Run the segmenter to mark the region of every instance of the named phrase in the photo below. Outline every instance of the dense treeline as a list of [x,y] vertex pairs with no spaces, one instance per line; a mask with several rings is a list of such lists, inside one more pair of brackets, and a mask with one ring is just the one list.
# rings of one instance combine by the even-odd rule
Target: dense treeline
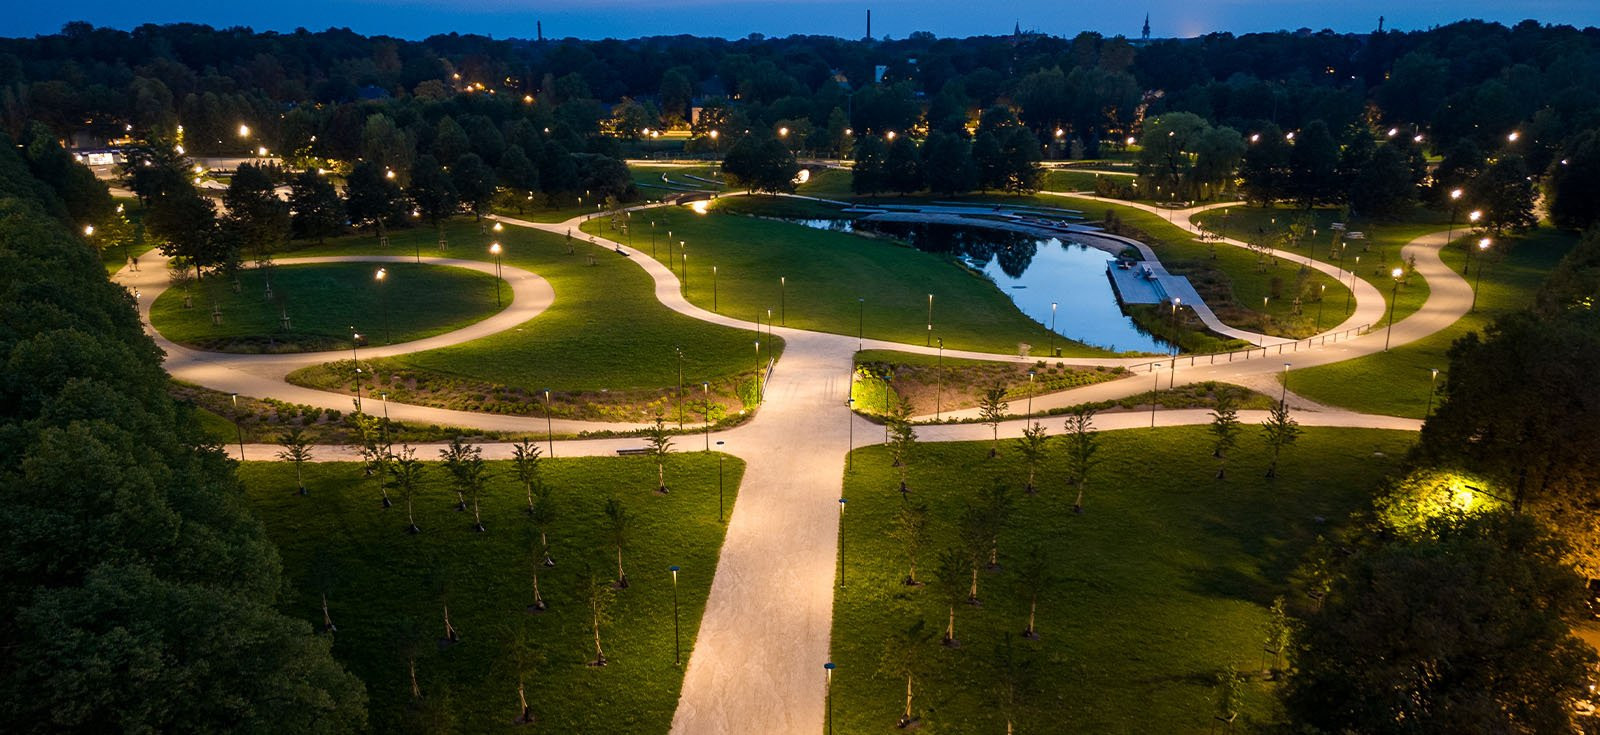
[[34,177],[10,139],[0,136],[0,360],[5,378],[0,384],[0,534],[0,602],[9,613],[0,619],[0,719],[13,732],[348,732],[365,724],[365,690],[329,654],[329,641],[274,609],[283,586],[277,554],[248,510],[231,461],[203,435],[191,412],[171,400],[159,350],[141,330],[128,292],[109,283],[91,249],[62,223],[75,195]]

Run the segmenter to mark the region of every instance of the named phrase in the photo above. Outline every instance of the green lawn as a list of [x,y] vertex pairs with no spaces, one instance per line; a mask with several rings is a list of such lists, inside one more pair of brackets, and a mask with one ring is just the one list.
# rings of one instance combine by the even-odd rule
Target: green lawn
[[[692,176],[721,181],[720,165],[703,165],[701,166],[634,166],[629,169],[635,183],[644,197],[648,199],[657,199],[669,194],[690,189],[713,190],[721,190],[724,186],[711,184],[688,177]],[[666,183],[661,179],[666,176]]]
[[[1420,418],[1427,412],[1432,384],[1431,369],[1447,369],[1447,350],[1455,340],[1470,332],[1481,330],[1497,315],[1527,307],[1551,270],[1576,241],[1574,236],[1543,227],[1523,237],[1508,239],[1509,252],[1499,248],[1485,260],[1474,257],[1470,280],[1477,280],[1478,264],[1485,264],[1476,309],[1452,326],[1426,338],[1380,353],[1334,364],[1289,372],[1291,390],[1319,402],[1366,412]],[[1461,246],[1476,242],[1471,237],[1458,239],[1455,247],[1444,250],[1445,262],[1460,271],[1467,258]]]
[[[1429,292],[1428,284],[1418,276],[1403,282],[1395,293],[1391,273],[1393,268],[1404,266],[1400,254],[1403,246],[1420,236],[1448,229],[1448,215],[1418,207],[1404,220],[1396,222],[1378,222],[1356,219],[1347,223],[1347,231],[1359,231],[1366,235],[1366,241],[1349,241],[1340,252],[1333,249],[1332,223],[1346,219],[1341,210],[1333,208],[1317,208],[1308,214],[1316,233],[1312,244],[1317,260],[1338,264],[1342,254],[1346,266],[1381,292],[1387,304],[1394,292],[1396,321],[1420,309]],[[1309,213],[1293,206],[1256,207],[1240,205],[1205,212],[1195,217],[1195,222],[1233,238],[1248,241],[1253,237],[1270,237],[1275,233],[1287,232],[1289,226]],[[1458,221],[1456,236],[1464,235],[1465,231]],[[1306,253],[1306,244],[1296,248],[1297,255]]]
[[[1062,191],[1073,192],[1078,191],[1093,192],[1095,188],[1095,182],[1101,175],[1094,172],[1068,169],[1046,169],[1040,185],[1040,190],[1051,191]],[[1130,182],[1135,179],[1131,176],[1113,176],[1118,182]]]
[[[556,294],[553,306],[522,326],[465,344],[377,361],[377,375],[386,381],[397,373],[405,379],[385,385],[393,400],[462,409],[517,413],[543,413],[542,403],[531,399],[547,387],[554,393],[555,415],[598,419],[639,420],[661,407],[679,377],[676,348],[682,347],[683,381],[690,386],[710,381],[712,394],[736,411],[748,389],[755,360],[754,333],[713,325],[672,312],[655,299],[652,280],[633,262],[606,249],[594,248],[595,266],[586,265],[591,248],[574,234],[574,253],[569,255],[563,237],[510,226],[497,236],[505,246],[504,264],[531,270],[548,280]],[[472,221],[464,220],[449,225],[450,256],[488,259],[483,236]],[[295,383],[334,390],[348,390],[352,374],[348,364],[307,368],[290,375]],[[382,252],[371,237],[353,237],[295,254]],[[431,228],[394,232],[389,252],[411,252],[415,238],[429,248],[435,239]],[[781,354],[781,340],[761,339],[761,360]]]
[[[1230,481],[1217,483],[1205,427],[1103,433],[1082,516],[1072,513],[1073,493],[1061,483],[1063,453],[1059,444],[1043,468],[1040,493],[1030,497],[1019,492],[1024,473],[1010,444],[1003,444],[1000,460],[987,460],[988,442],[919,445],[910,467],[910,501],[929,507],[930,533],[917,578],[935,583],[938,551],[953,543],[962,509],[997,480],[1011,487],[1016,512],[998,540],[1000,571],[980,571],[980,606],[956,605],[956,649],[939,645],[948,612],[935,584],[908,589],[903,547],[888,535],[902,500],[884,448],[858,449],[845,488],[848,510],[842,522],[846,585],[835,600],[832,648],[835,732],[891,732],[904,700],[905,679],[879,668],[888,642],[920,620],[930,638],[917,646],[915,709],[923,732],[1006,732],[998,696],[997,651],[1009,633],[1014,651],[1033,668],[1016,709],[1017,732],[1208,733],[1215,708],[1213,676],[1231,665],[1248,675],[1241,724],[1246,732],[1276,724],[1271,685],[1260,678],[1269,604],[1279,594],[1300,605],[1306,598],[1290,589],[1290,575],[1318,534],[1329,533],[1364,504],[1382,477],[1397,465],[1413,437],[1409,433],[1311,428],[1286,452],[1278,480],[1263,480],[1264,454],[1258,430],[1252,426],[1231,460]],[[1026,549],[1036,542],[1044,549],[1051,579],[1038,597],[1037,642],[1020,638],[1028,616],[1028,599],[1017,578]]]
[[[542,469],[556,506],[548,534],[555,568],[538,566],[537,535],[525,511],[526,501],[506,462],[489,462],[489,488],[482,500],[485,534],[471,531],[472,513],[458,513],[442,467],[430,462],[414,504],[419,535],[407,535],[403,503],[381,510],[375,485],[350,463],[306,465],[307,497],[296,496],[293,466],[283,463],[247,463],[239,470],[251,504],[280,553],[288,583],[283,609],[320,628],[323,593],[336,627],[334,655],[367,685],[372,732],[408,732],[420,718],[409,691],[407,658],[414,654],[426,712],[441,711],[444,722],[415,732],[598,732],[661,733],[667,731],[678,699],[682,669],[674,666],[671,565],[681,566],[678,581],[683,660],[689,659],[725,532],[718,520],[718,455],[690,452],[668,458],[669,496],[654,493],[656,469],[648,458],[591,458],[546,460]],[[583,593],[591,574],[603,581],[616,579],[616,553],[604,530],[603,502],[610,496],[619,499],[632,517],[624,561],[631,587],[617,593],[601,637],[610,665],[592,669],[594,647]],[[539,727],[519,729],[511,724],[518,711],[513,641],[520,626],[534,654],[526,668],[527,695]],[[731,509],[744,464],[729,456],[723,469],[727,508]],[[443,606],[447,600],[461,642],[443,648]],[[529,614],[534,572],[548,610]]]
[[[129,258],[139,258],[153,249],[155,244],[146,238],[140,244],[118,243],[113,244],[91,237],[90,241],[98,250],[99,258],[109,274],[113,274],[125,267]],[[143,217],[142,207],[136,198],[113,197],[114,201],[124,208],[126,217],[133,226],[130,232],[131,237],[138,234],[138,223]]]
[[855,353],[856,375],[852,384],[855,410],[865,414],[886,414],[890,407],[889,395],[892,390],[897,402],[910,402],[913,415],[933,414],[940,410],[957,410],[978,405],[986,391],[998,385],[1006,388],[1008,398],[1019,412],[1030,391],[1038,395],[1115,379],[1126,373],[1122,368],[1076,368],[1054,359],[1024,363],[969,360],[887,350],[865,350]]
[[[467,269],[408,263],[331,263],[274,266],[267,274],[255,269],[241,271],[237,278],[239,292],[234,292],[234,279],[215,276],[187,289],[192,299],[192,308],[184,308],[185,288],[169,288],[154,303],[150,312],[154,327],[174,342],[210,350],[229,352],[298,352],[349,348],[352,324],[371,345],[398,343],[452,331],[496,313],[496,278]],[[222,325],[212,324],[213,306],[221,307]],[[282,329],[279,318],[286,313],[291,319],[290,329]],[[267,300],[264,289],[270,278],[273,296]],[[380,268],[386,273],[383,283],[373,277]],[[501,297],[509,299],[511,291],[502,285]]]
[[[943,337],[948,348],[1014,354],[1022,341],[1042,348],[1052,339],[1048,329],[1024,316],[1007,297],[990,282],[952,264],[942,257],[888,242],[804,227],[796,224],[716,213],[700,215],[685,206],[650,211],[658,236],[654,254],[681,272],[680,241],[687,243],[689,255],[687,297],[696,305],[738,318],[766,321],[768,308],[781,325],[854,336],[864,319],[866,337],[923,345],[928,340],[927,315],[929,293],[934,295],[932,337]],[[1107,353],[1056,337],[1066,356],[1102,355]],[[651,246],[636,221],[632,245],[649,253]],[[598,221],[585,227],[600,232]]]
[[849,198],[853,193],[851,188],[852,172],[844,169],[820,169],[812,169],[809,180],[804,184],[798,187],[796,193],[801,195],[827,198]]

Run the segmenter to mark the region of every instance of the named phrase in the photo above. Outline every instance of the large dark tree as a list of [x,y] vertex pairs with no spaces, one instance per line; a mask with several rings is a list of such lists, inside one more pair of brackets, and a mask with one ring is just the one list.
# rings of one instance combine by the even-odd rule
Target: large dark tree
[[407,192],[421,216],[436,227],[441,243],[444,239],[443,222],[458,211],[459,195],[451,178],[432,155],[420,156],[412,173],[412,180]]
[[752,191],[770,193],[793,192],[799,168],[792,153],[782,142],[769,136],[743,136],[729,151],[722,162],[722,170],[741,186]]
[[468,153],[460,158],[450,172],[451,180],[459,194],[462,203],[467,205],[475,215],[480,217],[488,212],[497,186],[496,173],[475,153]]
[[258,263],[265,263],[290,235],[291,218],[289,205],[276,195],[274,182],[263,168],[247,163],[238,167],[223,197],[224,215],[223,226],[227,234]]
[[921,148],[921,166],[927,187],[935,193],[948,195],[969,191],[976,188],[977,173],[971,154],[971,145],[956,134],[939,130],[931,132]]
[[1391,144],[1378,147],[1354,174],[1348,196],[1352,210],[1363,216],[1381,220],[1395,219],[1409,212],[1416,201],[1416,187],[1412,184],[1410,166],[1405,151],[1398,146]]
[[874,135],[864,135],[859,137],[853,156],[855,162],[852,179],[852,191],[857,194],[875,194],[888,189],[887,170],[888,149],[881,137]]
[[901,194],[913,193],[923,188],[923,178],[918,146],[909,136],[898,136],[890,144],[885,163],[885,181],[888,189]]
[[1291,147],[1283,132],[1276,125],[1268,125],[1248,137],[1248,146],[1244,154],[1239,175],[1243,179],[1242,192],[1249,203],[1265,205],[1290,197],[1289,189]]
[[347,179],[346,208],[350,221],[358,226],[373,228],[381,237],[385,234],[387,222],[402,216],[406,209],[406,199],[404,194],[391,176],[376,164],[364,161],[356,165]]
[[1340,198],[1341,190],[1338,172],[1339,148],[1325,123],[1320,120],[1313,120],[1300,131],[1294,142],[1289,156],[1288,195],[1303,207],[1310,208],[1318,204],[1337,202]]
[[1496,233],[1526,230],[1538,222],[1535,210],[1535,189],[1522,158],[1509,154],[1496,160],[1473,179],[1467,186],[1467,200],[1483,212],[1482,224]]
[[1600,222],[1600,128],[1585,131],[1574,138],[1562,149],[1559,158],[1549,168],[1546,178],[1550,218],[1557,227],[1574,230],[1585,230]]
[[1483,513],[1467,517],[1449,516],[1433,519],[1419,535],[1395,538],[1358,551],[1342,566],[1322,607],[1305,618],[1294,649],[1294,669],[1283,698],[1291,719],[1322,732],[1401,733],[1572,733],[1572,701],[1585,693],[1595,652],[1572,635],[1571,626],[1582,610],[1582,583],[1566,561],[1567,548],[1532,519],[1502,513]]
[[289,204],[292,211],[292,230],[294,238],[315,239],[320,243],[327,237],[336,235],[344,230],[347,218],[346,209],[334,186],[325,176],[314,170],[309,170],[299,174],[292,180]]
[[0,604],[7,612],[0,621],[0,717],[8,732],[241,732],[336,733],[361,731],[365,724],[365,695],[361,684],[329,655],[330,639],[314,637],[308,624],[277,612],[284,587],[277,554],[248,510],[231,461],[205,437],[193,413],[172,401],[158,348],[142,333],[128,293],[110,283],[93,253],[41,210],[25,183],[29,177],[8,140],[0,143],[0,324],[0,356],[9,379],[0,388],[0,504]]

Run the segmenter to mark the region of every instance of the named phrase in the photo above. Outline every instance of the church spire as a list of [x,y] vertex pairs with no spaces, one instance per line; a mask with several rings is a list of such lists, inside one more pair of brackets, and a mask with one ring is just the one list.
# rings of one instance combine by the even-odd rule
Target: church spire
[[1150,37],[1150,27],[1149,14],[1147,13],[1144,20],[1141,37],[1143,41],[1149,42]]

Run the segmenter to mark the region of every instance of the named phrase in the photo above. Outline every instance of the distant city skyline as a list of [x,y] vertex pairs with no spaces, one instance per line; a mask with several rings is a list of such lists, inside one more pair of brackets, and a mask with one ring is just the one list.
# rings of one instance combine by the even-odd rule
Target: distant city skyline
[[1147,12],[1153,37],[1190,37],[1216,31],[1245,33],[1306,28],[1360,33],[1376,29],[1381,15],[1389,29],[1418,30],[1471,17],[1510,25],[1524,19],[1583,27],[1600,25],[1600,3],[1595,0],[1538,0],[1510,3],[1499,0],[1417,0],[1405,3],[1356,0],[1332,3],[1297,0],[1228,0],[1199,3],[1188,0],[1149,0],[1100,6],[1085,14],[1080,7],[1043,0],[1021,0],[986,8],[952,0],[847,3],[830,0],[796,0],[782,4],[757,0],[699,0],[655,2],[636,0],[403,0],[386,4],[372,0],[283,0],[267,3],[199,3],[188,0],[148,0],[141,3],[92,1],[62,4],[30,3],[11,9],[3,35],[24,36],[53,33],[70,20],[126,29],[146,23],[195,22],[219,27],[248,26],[259,31],[347,27],[359,33],[416,39],[449,32],[507,38],[533,38],[540,21],[546,38],[624,38],[678,34],[738,38],[757,33],[774,36],[797,34],[858,38],[866,34],[865,11],[873,9],[873,36],[902,38],[921,30],[941,36],[1007,35],[1017,23],[1024,29],[1071,37],[1082,30],[1137,38]]

